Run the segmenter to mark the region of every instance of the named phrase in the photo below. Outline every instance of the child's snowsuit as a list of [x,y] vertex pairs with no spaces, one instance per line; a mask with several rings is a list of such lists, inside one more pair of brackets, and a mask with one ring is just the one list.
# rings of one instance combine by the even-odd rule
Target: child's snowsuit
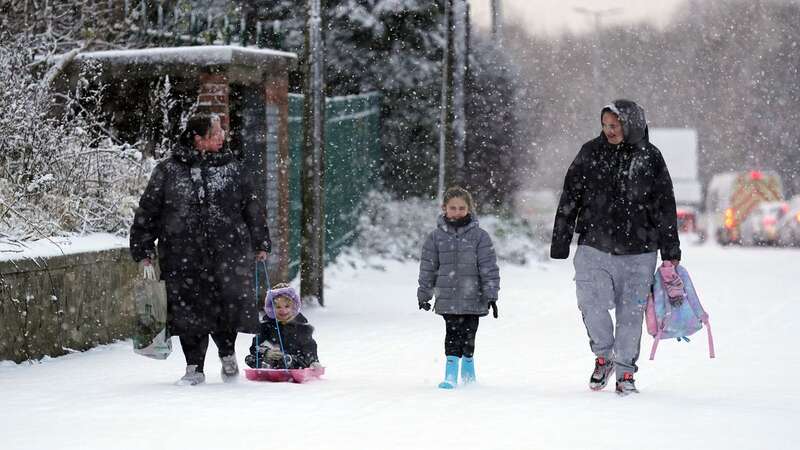
[[[289,369],[309,368],[312,363],[318,362],[317,345],[312,336],[314,328],[302,314],[298,313],[293,319],[280,324],[280,335],[282,339],[285,355],[289,356],[286,362]],[[275,320],[268,319],[261,323],[259,333],[253,340],[250,350],[250,354],[245,358],[245,362],[249,367],[256,368],[256,360],[260,368],[284,368],[284,361],[268,361],[265,353],[270,349],[280,350],[280,344]]]

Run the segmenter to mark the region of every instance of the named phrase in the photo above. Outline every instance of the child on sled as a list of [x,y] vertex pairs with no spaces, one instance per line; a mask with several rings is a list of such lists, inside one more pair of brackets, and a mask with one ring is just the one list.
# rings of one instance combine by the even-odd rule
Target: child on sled
[[260,326],[259,334],[254,337],[250,350],[250,354],[245,358],[245,363],[252,368],[289,369],[299,369],[320,366],[317,354],[317,345],[312,336],[314,328],[309,324],[307,319],[300,313],[301,301],[295,290],[287,284],[278,284],[271,289],[266,298],[265,307],[266,314]]

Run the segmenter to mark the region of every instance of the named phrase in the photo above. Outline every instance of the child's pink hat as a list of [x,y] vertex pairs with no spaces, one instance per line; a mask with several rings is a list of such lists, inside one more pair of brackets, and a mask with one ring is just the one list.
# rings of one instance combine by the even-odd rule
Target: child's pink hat
[[267,316],[272,319],[275,319],[275,313],[273,307],[273,301],[279,297],[289,297],[292,301],[292,317],[296,316],[300,311],[301,307],[301,302],[299,296],[293,288],[288,286],[283,288],[272,289],[268,292],[264,309]]

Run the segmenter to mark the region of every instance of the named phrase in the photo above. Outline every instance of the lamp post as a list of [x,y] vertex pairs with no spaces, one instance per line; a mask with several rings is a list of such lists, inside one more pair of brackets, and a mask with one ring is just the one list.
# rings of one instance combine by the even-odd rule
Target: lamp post
[[[622,11],[622,8],[613,8],[601,10],[594,10],[581,7],[573,7],[573,11],[588,16],[593,19],[594,29],[594,35],[599,36],[601,25],[601,21],[603,17]],[[597,44],[592,44],[592,76],[593,84],[596,90],[600,86],[599,73],[599,57]]]
[[496,43],[499,43],[502,38],[502,0],[491,0],[491,14],[492,18],[491,29],[493,38]]

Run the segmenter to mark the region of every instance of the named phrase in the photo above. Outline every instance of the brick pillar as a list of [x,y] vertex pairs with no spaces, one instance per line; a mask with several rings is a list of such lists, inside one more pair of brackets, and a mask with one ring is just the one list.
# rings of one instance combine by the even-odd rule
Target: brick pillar
[[230,130],[229,103],[229,81],[227,75],[223,73],[201,73],[199,79],[198,100],[199,112],[208,113],[215,113],[220,116],[223,129]]
[[289,252],[289,163],[288,90],[288,74],[283,70],[281,73],[268,76],[264,84],[265,104],[266,108],[267,132],[268,178],[268,194],[270,209],[268,213],[273,218],[270,222],[274,224],[271,230],[275,251],[273,255],[274,261],[272,265],[277,271],[274,278],[288,282]]

